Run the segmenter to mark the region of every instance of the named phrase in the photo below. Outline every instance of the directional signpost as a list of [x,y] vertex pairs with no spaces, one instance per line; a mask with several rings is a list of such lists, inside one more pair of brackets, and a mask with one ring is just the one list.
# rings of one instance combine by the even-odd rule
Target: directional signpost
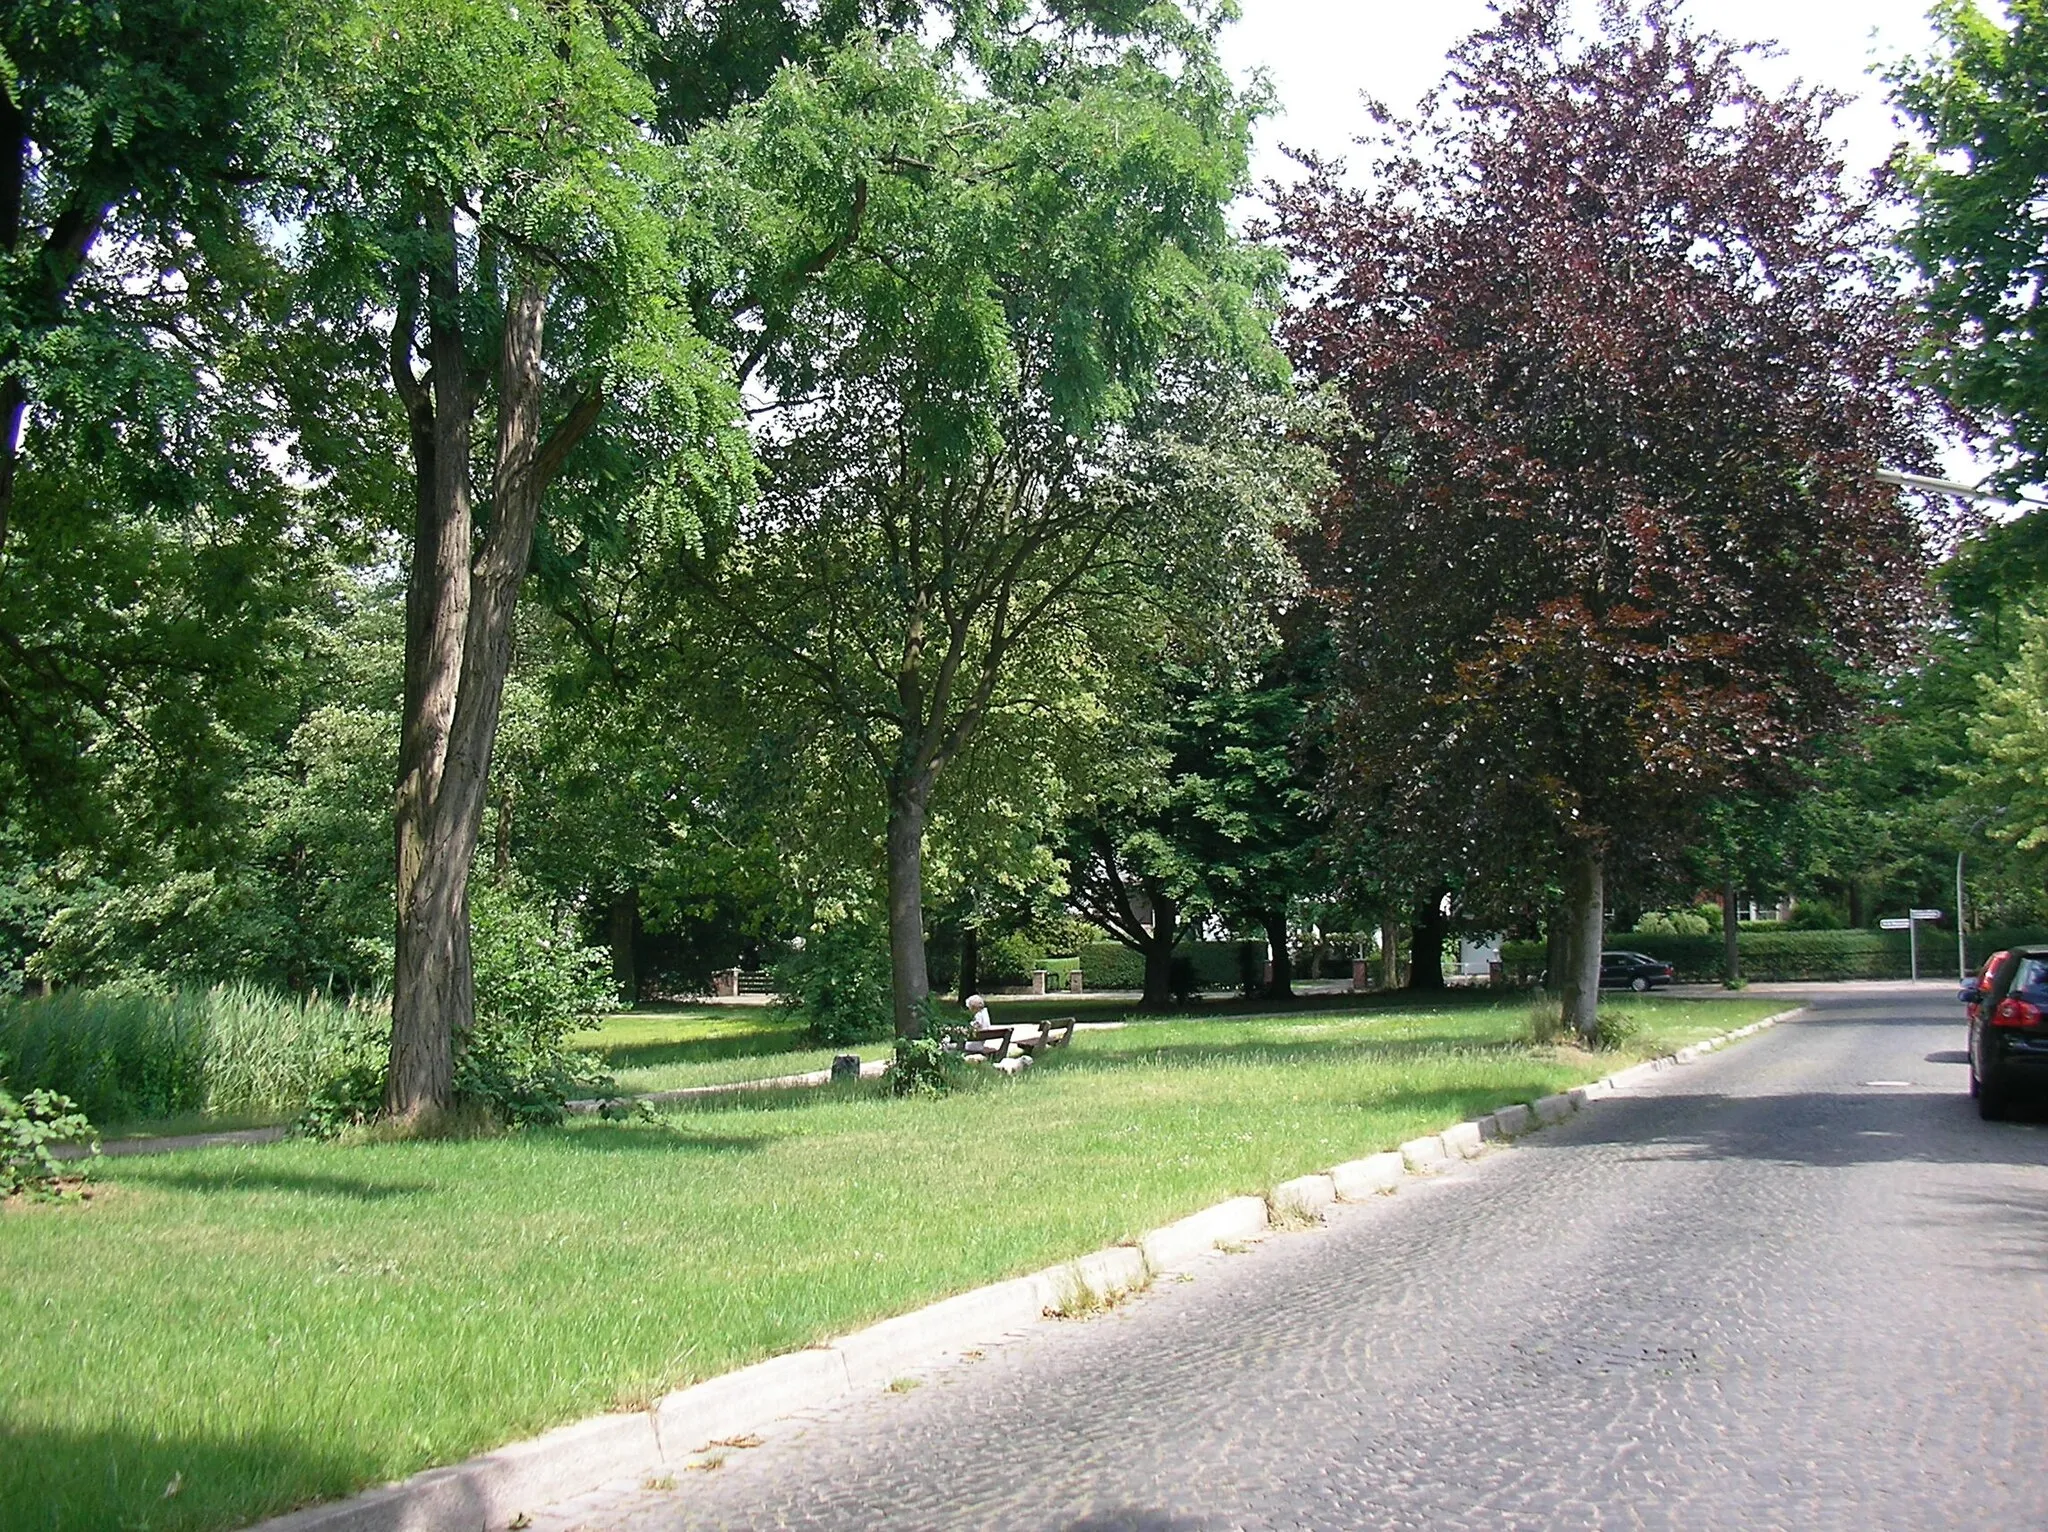
[[1938,909],[1911,909],[1908,918],[1890,918],[1879,921],[1882,930],[1906,930],[1910,932],[1909,941],[1913,980],[1918,980],[1917,946],[1917,927],[1920,922],[1940,919],[1944,912]]

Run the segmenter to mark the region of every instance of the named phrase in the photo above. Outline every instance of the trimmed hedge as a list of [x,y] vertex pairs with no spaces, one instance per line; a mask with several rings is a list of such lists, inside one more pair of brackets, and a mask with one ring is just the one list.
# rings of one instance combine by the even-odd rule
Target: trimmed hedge
[[[1200,941],[1182,944],[1175,949],[1175,962],[1191,965],[1192,987],[1197,990],[1239,990],[1264,981],[1265,943],[1256,941]],[[1144,961],[1140,954],[1116,942],[1085,943],[1078,956],[1087,989],[1143,989]]]
[[[1912,966],[1908,932],[1803,930],[1743,931],[1738,936],[1744,978],[1767,983],[1909,978]],[[1717,982],[1724,976],[1723,938],[1619,933],[1608,936],[1607,950],[1633,950],[1672,964],[1681,982]],[[1965,943],[1973,970],[1993,951],[2020,945],[2048,944],[2048,930],[2013,928],[1970,934]],[[1920,970],[1924,978],[1952,973],[1955,933],[1930,926],[1921,930]],[[1502,957],[1511,980],[1533,981],[1545,967],[1546,951],[1542,942],[1506,943]]]

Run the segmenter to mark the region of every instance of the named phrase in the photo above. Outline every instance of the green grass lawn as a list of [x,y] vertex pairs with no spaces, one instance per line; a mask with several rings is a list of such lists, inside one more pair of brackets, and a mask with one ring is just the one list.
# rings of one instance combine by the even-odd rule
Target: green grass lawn
[[[704,1085],[763,1079],[828,1067],[836,1050],[809,1047],[801,1025],[766,1007],[681,1006],[610,1016],[595,1030],[576,1034],[570,1041],[599,1055],[623,1094],[639,1094]],[[854,1049],[865,1058],[887,1054],[886,1043]]]
[[0,1505],[9,1528],[222,1528],[451,1460],[595,1411],[637,1405],[671,1389],[959,1291],[1090,1251],[1208,1205],[1578,1081],[1771,1012],[1773,1001],[1630,1000],[1646,1029],[1622,1055],[1524,1047],[1525,1003],[1385,1007],[1151,1022],[1080,1035],[1070,1049],[1013,1081],[982,1073],[944,1099],[897,1101],[872,1084],[718,1099],[642,1124],[594,1123],[467,1142],[269,1146],[107,1162],[89,1206],[16,1208],[0,1216]]

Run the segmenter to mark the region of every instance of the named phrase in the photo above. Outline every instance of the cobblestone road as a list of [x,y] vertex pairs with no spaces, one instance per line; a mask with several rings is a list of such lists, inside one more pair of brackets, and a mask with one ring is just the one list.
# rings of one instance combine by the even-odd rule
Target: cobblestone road
[[1274,1238],[1098,1320],[1046,1327],[900,1395],[880,1394],[780,1428],[711,1472],[679,1473],[672,1486],[621,1485],[535,1518],[536,1529],[647,1532],[740,1528],[1049,1529],[1078,1532],[1339,1528],[2048,1528],[2048,1127],[1980,1122],[1965,1094],[1961,1018],[1950,991],[1824,998],[1809,1016],[1595,1107],[1573,1121],[1369,1206],[1340,1210],[1328,1229]]

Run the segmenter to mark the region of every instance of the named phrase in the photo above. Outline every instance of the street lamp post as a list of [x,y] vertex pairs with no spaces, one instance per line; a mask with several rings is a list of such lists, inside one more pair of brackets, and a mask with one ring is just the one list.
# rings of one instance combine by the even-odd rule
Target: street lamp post
[[1965,931],[1964,852],[1959,851],[1956,866],[1956,921],[1959,971],[1959,982],[1966,985],[1969,981],[1970,973],[1967,955]]

